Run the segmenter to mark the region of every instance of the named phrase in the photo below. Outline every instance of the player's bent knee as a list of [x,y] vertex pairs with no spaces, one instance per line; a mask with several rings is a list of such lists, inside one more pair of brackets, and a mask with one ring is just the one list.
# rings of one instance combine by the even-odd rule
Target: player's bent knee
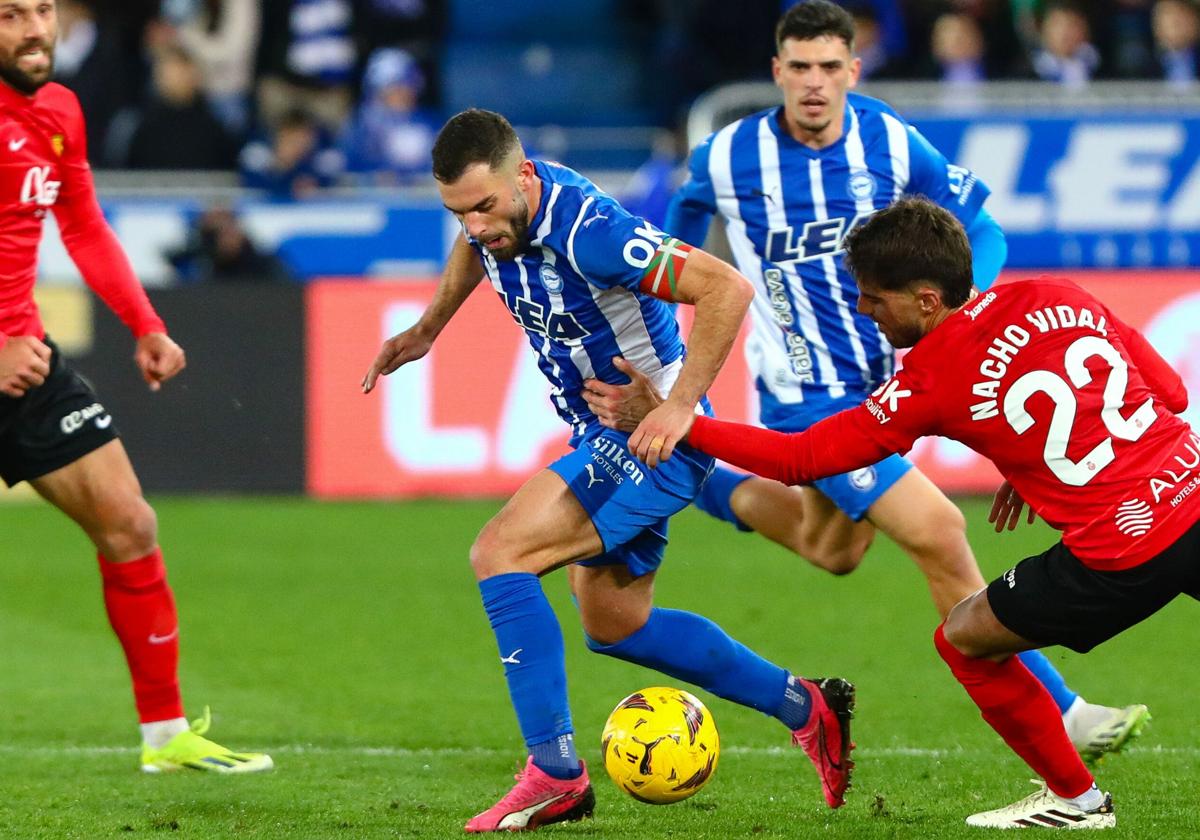
[[471,547],[469,554],[469,562],[477,580],[484,580],[500,573],[495,562],[495,556],[490,541],[485,538],[485,534],[481,533]]
[[158,544],[157,529],[157,517],[153,508],[139,495],[134,499],[120,505],[108,516],[103,524],[99,548],[108,559],[118,562],[137,559],[152,553]]
[[611,649],[624,641],[646,625],[646,620],[642,619],[640,623],[633,619],[628,622],[605,622],[593,624],[583,623],[583,639],[591,653],[601,653],[607,655],[612,653]]
[[947,643],[960,653],[971,658],[978,658],[983,656],[987,653],[977,644],[977,637],[972,628],[971,612],[974,599],[968,597],[952,608],[943,625],[943,634]]
[[497,575],[514,572],[529,571],[520,565],[507,542],[501,536],[500,529],[492,523],[488,523],[478,535],[469,552],[469,562],[477,580],[484,580]]
[[860,548],[856,546],[848,546],[844,548],[817,554],[814,562],[823,569],[836,576],[844,576],[856,570],[861,564],[870,541]]

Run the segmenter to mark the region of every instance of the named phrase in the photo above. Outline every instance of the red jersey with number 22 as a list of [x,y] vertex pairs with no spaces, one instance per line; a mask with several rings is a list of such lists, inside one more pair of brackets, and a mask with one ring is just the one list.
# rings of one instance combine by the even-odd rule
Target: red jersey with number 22
[[0,82],[0,345],[11,335],[43,336],[43,329],[33,297],[39,244],[46,212],[54,211],[65,246],[87,283],[138,338],[148,333],[166,331],[138,282],[124,252],[102,214],[97,201],[87,154],[83,116],[77,99],[67,88],[51,82],[29,98]]
[[[1000,286],[973,300],[921,339],[904,359],[904,367],[863,404],[819,423],[802,435],[792,435],[765,465],[735,456],[735,463],[794,484],[868,465],[891,452],[906,452],[920,436],[937,435],[958,440],[991,460],[1027,503],[1063,535],[1064,544],[1087,566],[1105,571],[1133,567],[1164,550],[1200,517],[1200,437],[1175,414],[1187,406],[1184,383],[1139,333],[1119,321],[1101,301],[1067,280],[1042,278]],[[693,444],[728,461],[727,453],[706,443],[716,430],[702,423],[701,435],[688,438]]]

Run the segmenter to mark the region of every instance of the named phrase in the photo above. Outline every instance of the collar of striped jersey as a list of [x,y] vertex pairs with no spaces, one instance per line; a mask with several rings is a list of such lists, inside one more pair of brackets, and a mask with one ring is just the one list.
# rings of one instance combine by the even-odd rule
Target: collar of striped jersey
[[544,220],[549,197],[551,192],[551,179],[545,162],[534,158],[535,172],[541,183],[540,197],[539,204],[529,224],[527,236],[528,241],[534,240]]

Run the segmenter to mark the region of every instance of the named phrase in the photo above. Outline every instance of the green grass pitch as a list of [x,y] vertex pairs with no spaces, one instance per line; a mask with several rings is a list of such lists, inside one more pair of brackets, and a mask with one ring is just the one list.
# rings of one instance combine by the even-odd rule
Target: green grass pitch
[[[83,536],[58,513],[40,504],[0,505],[0,530],[6,545],[0,565],[0,837],[435,838],[460,836],[463,822],[506,790],[524,755],[494,646],[466,560],[469,543],[498,503],[323,504],[300,500],[155,500],[170,574],[181,607],[184,697],[192,716],[213,705],[213,737],[235,748],[269,750],[278,768],[264,776],[222,778],[193,773],[149,778],[137,772],[136,725],[123,660],[105,622],[94,561]],[[1032,790],[1027,768],[1004,748],[936,657],[930,638],[936,617],[916,568],[881,537],[858,572],[840,579],[825,575],[765,542],[688,510],[677,518],[657,591],[658,604],[701,611],[766,656],[806,675],[841,674],[858,683],[857,774],[845,808],[826,810],[812,768],[775,721],[704,694],[723,737],[719,769],[709,787],[684,804],[651,808],[620,794],[599,767],[599,735],[610,708],[630,691],[668,679],[586,651],[561,572],[545,580],[564,627],[571,695],[581,754],[592,763],[598,802],[595,820],[543,829],[547,838],[748,837],[927,838],[984,836],[961,823],[970,812],[1006,804]],[[1111,837],[1180,838],[1200,835],[1195,701],[1197,610],[1179,601],[1155,618],[1086,657],[1050,650],[1073,686],[1098,703],[1149,703],[1155,721],[1135,748],[1102,764],[1099,780],[1114,793],[1120,822]],[[964,502],[977,552],[989,579],[1053,539],[1043,526],[995,536],[986,526],[983,502]]]

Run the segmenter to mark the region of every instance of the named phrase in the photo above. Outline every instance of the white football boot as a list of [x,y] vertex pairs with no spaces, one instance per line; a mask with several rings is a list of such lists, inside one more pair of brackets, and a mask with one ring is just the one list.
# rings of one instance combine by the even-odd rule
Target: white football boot
[[1111,794],[1103,793],[1103,803],[1096,809],[1085,811],[1078,808],[1051,792],[1042,780],[1030,780],[1040,787],[1038,791],[1008,806],[975,814],[965,820],[969,826],[1000,829],[1039,828],[1074,829],[1105,829],[1115,827],[1116,821]]
[[1120,708],[1104,706],[1088,703],[1078,697],[1062,718],[1068,735],[1083,759],[1089,764],[1098,761],[1105,755],[1121,751],[1128,743],[1138,737],[1152,718],[1145,705],[1137,704]]

